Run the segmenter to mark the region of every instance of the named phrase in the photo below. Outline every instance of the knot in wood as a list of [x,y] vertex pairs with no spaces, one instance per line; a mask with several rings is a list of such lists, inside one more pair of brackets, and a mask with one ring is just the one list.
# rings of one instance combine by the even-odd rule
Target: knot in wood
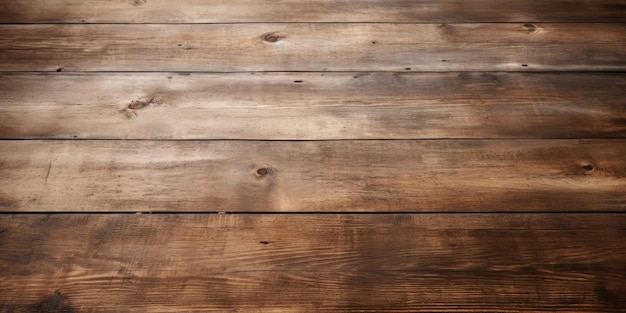
[[152,100],[147,101],[145,100],[135,100],[130,103],[128,107],[129,109],[136,110],[142,109],[148,106],[152,103]]
[[266,168],[260,168],[255,172],[260,176],[265,176],[269,174],[270,173],[270,169]]
[[263,40],[267,42],[274,43],[278,42],[282,39],[277,35],[273,34],[267,34],[263,36]]
[[595,170],[595,166],[593,164],[589,163],[589,164],[584,165],[581,167],[585,172],[585,174],[590,174]]
[[535,24],[529,23],[525,23],[523,26],[525,30],[530,31],[528,32],[532,32],[536,30],[537,26]]

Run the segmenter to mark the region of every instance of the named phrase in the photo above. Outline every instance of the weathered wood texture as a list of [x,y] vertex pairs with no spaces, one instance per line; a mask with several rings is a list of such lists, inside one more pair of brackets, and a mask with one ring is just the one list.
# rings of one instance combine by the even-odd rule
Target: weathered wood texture
[[0,12],[0,23],[19,23],[64,22],[75,23],[216,23],[251,22],[390,22],[394,23],[409,22],[624,22],[626,18],[626,2],[622,0],[514,0],[504,1],[482,0],[367,0],[353,1],[321,0],[203,0],[119,0],[97,1],[73,0],[3,0]]
[[539,140],[331,141],[288,142],[282,141],[101,141],[71,140],[67,141],[0,141],[0,210],[7,212],[48,211],[136,211],[341,212],[386,212],[463,211],[467,212],[496,211],[626,211],[626,140]]
[[624,312],[626,304],[626,214],[500,214],[336,215],[145,215],[0,215],[0,309],[4,312],[202,312],[206,311],[303,312],[349,311],[370,312],[436,312],[461,310],[465,312],[530,312],[543,311]]
[[[307,0],[0,0],[0,312],[399,312],[626,312],[626,0]],[[118,214],[113,212],[161,212],[157,214]]]
[[620,74],[582,73],[366,73],[325,73],[203,74],[133,73],[47,74],[39,73],[1,74],[0,138],[176,139],[390,139],[457,138],[537,138],[626,137],[626,76]]
[[529,23],[481,24],[327,24],[285,23],[277,24],[117,25],[0,25],[0,71],[215,71],[222,72],[245,71],[523,71],[626,71],[626,24],[533,24]]

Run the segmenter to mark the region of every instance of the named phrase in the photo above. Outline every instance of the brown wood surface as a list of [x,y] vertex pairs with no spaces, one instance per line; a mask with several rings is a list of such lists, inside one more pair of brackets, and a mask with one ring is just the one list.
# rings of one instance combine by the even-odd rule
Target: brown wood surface
[[487,212],[541,211],[546,212],[592,211],[626,211],[626,140],[538,140],[320,141],[88,141],[84,140],[54,141],[0,141],[0,210],[7,212],[49,211],[104,212],[112,211],[275,212]]
[[622,0],[510,0],[506,1],[478,0],[358,0],[351,1],[333,0],[179,0],[117,0],[97,1],[75,0],[2,0],[0,14],[0,23],[39,23],[43,22],[66,23],[226,23],[249,22],[389,22],[394,23],[409,22],[626,22],[626,2]]
[[192,215],[87,215],[0,215],[0,311],[5,312],[232,312],[324,312],[328,311],[389,312],[556,312],[622,312],[626,305],[626,225],[626,214],[453,214],[323,215],[232,215],[228,214]]
[[0,313],[157,312],[626,312],[626,0],[97,0],[0,0]]
[[346,24],[326,23],[322,24],[300,23],[261,24],[133,25],[0,25],[0,71],[177,71],[194,72],[205,71],[228,72],[253,71],[626,71],[626,24],[559,24],[505,23],[469,24]]
[[3,97],[0,107],[0,138],[176,139],[409,139],[438,138],[626,138],[626,76],[619,74],[595,73],[369,73],[355,72],[351,73],[244,73],[214,74],[134,73],[44,74],[40,73],[0,74],[0,87]]

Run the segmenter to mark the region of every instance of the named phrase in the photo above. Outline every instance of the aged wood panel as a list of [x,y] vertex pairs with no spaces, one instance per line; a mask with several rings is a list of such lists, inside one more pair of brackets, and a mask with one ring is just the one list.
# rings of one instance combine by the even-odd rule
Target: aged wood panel
[[338,24],[285,23],[279,24],[115,25],[0,25],[0,71],[210,71],[225,72],[250,71],[626,71],[626,24],[534,24],[530,23],[452,24]]
[[0,309],[4,312],[122,312],[135,311],[165,312],[214,311],[301,312],[335,311],[402,312],[462,310],[466,312],[525,312],[546,311],[623,312],[626,308],[626,240],[626,214],[500,214],[270,215],[191,214],[151,215],[0,215]]
[[59,22],[80,23],[222,23],[247,22],[452,22],[624,22],[626,18],[626,2],[622,0],[596,0],[592,1],[576,0],[515,0],[503,1],[481,0],[372,0],[350,1],[324,0],[201,0],[118,0],[98,1],[76,0],[3,0],[0,12],[0,22],[19,23]]
[[0,141],[0,210],[7,212],[49,211],[194,211],[213,212],[228,211],[251,212],[411,212],[578,211],[626,211],[626,140],[529,140],[337,141],[94,141],[80,140],[58,141]]
[[259,73],[202,74],[134,73],[46,74],[40,73],[0,74],[0,138],[82,138],[133,139],[362,139],[475,138],[537,138],[626,137],[626,76],[621,74],[567,73],[366,73]]

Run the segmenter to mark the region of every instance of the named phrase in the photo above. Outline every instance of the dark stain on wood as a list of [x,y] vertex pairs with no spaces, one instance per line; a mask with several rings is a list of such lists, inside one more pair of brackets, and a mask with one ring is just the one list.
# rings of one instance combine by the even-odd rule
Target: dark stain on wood
[[[53,313],[75,313],[80,312],[71,307],[69,299],[67,296],[58,291],[54,291],[56,292],[46,300],[39,303],[31,304],[26,307],[27,312]],[[16,310],[21,311],[19,308]]]
[[52,311],[59,311],[63,309],[64,296],[58,291],[56,291],[54,295],[53,295],[48,299],[48,303],[49,307]]
[[9,210],[19,209],[20,205],[19,202],[14,199],[9,198],[0,196],[0,208],[5,209],[11,209]]
[[611,290],[607,289],[604,284],[598,284],[594,290],[600,302],[610,307],[621,308],[626,307],[626,293],[621,293]]
[[[610,122],[617,125],[626,126],[626,118],[612,118],[611,117]],[[626,134],[625,135],[626,137]]]

